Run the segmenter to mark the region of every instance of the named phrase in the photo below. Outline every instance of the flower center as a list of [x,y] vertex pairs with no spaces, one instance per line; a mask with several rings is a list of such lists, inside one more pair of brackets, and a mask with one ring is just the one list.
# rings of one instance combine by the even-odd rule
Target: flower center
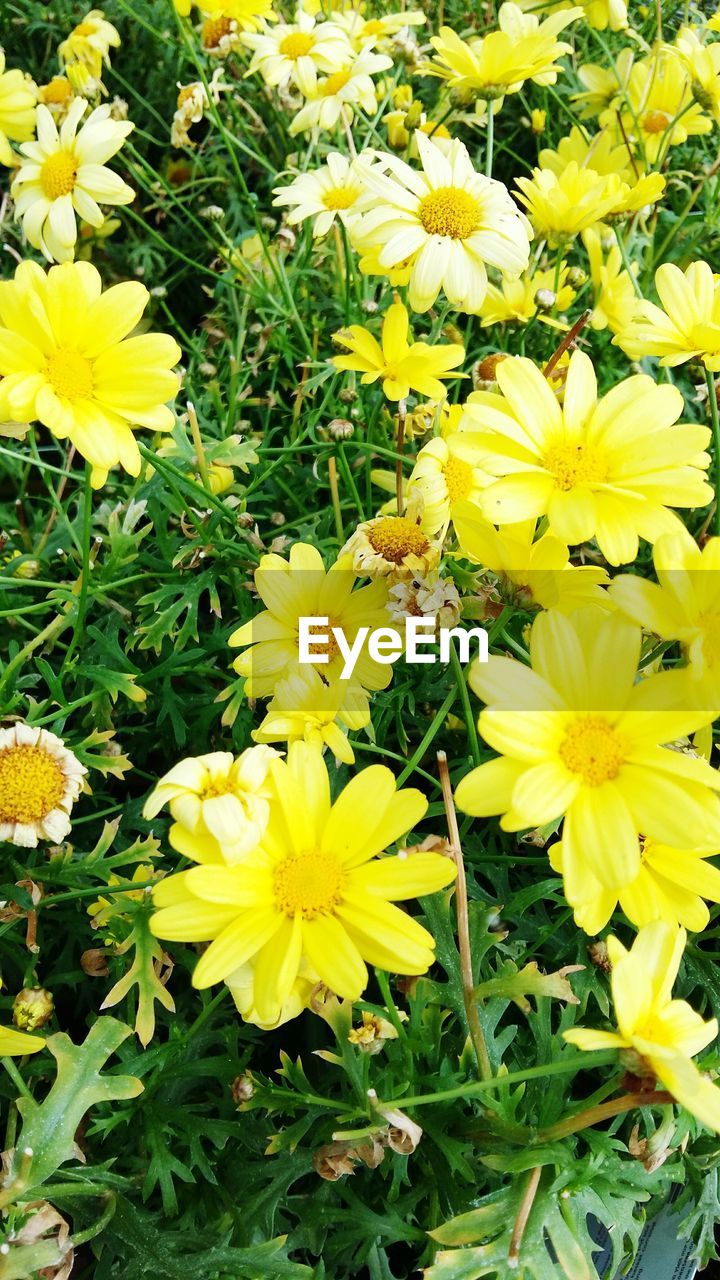
[[228,779],[219,776],[215,778],[209,778],[199,793],[199,798],[203,801],[227,794],[234,794],[232,785]]
[[95,23],[86,20],[76,26],[72,34],[76,36],[90,36],[94,34],[96,30]]
[[363,28],[363,36],[371,36],[384,34],[384,26],[382,21],[378,19],[374,19],[366,22]]
[[434,138],[451,139],[451,135],[446,126],[440,123],[433,122],[432,120],[427,120],[418,126],[420,131]]
[[41,100],[45,103],[61,104],[65,102],[73,96],[72,89],[67,79],[62,76],[55,76],[41,91]]
[[454,504],[469,497],[473,487],[473,470],[470,464],[459,458],[450,457],[443,469],[450,505]]
[[273,891],[278,909],[291,918],[299,913],[308,920],[331,913],[340,901],[345,880],[343,869],[337,858],[332,855],[319,852],[309,852],[285,858],[276,868],[273,875]]
[[314,38],[310,33],[299,32],[293,32],[285,36],[280,43],[279,48],[280,53],[290,59],[295,60],[303,56],[307,55],[314,45]]
[[559,749],[561,759],[570,772],[580,774],[584,783],[589,786],[596,787],[616,778],[625,759],[624,743],[611,724],[602,717],[589,715],[577,718],[569,727]]
[[643,118],[642,125],[645,132],[651,134],[657,134],[662,133],[666,130],[671,118],[667,113],[659,110],[654,110],[647,113]]
[[562,442],[551,447],[543,457],[542,462],[545,468],[554,476],[557,487],[565,492],[579,486],[605,482],[607,475],[607,468],[601,456],[589,447],[580,443]]
[[321,88],[321,92],[322,96],[329,97],[334,95],[347,85],[350,79],[350,71],[346,70],[342,70],[329,76]]
[[40,746],[20,745],[3,749],[0,753],[0,822],[31,824],[44,818],[55,808],[63,796],[65,788],[64,775],[56,759]]
[[314,656],[327,654],[330,664],[340,653],[340,649],[332,629],[340,626],[333,618],[329,618],[327,627],[323,624],[312,624],[308,625],[308,631],[311,636],[328,637],[317,644],[308,643],[308,652]]
[[407,556],[412,554],[421,555],[429,548],[429,542],[417,524],[406,517],[388,516],[378,520],[368,533],[368,538],[373,549],[387,561],[398,565],[402,563]]
[[720,613],[706,613],[700,615],[698,619],[698,625],[703,631],[703,651],[705,659],[709,666],[714,666],[720,664]]
[[334,188],[326,192],[322,197],[323,203],[328,210],[344,210],[349,208],[354,204],[360,193],[359,187],[347,186]]
[[77,162],[75,156],[71,153],[63,151],[58,151],[47,158],[42,165],[40,175],[40,181],[44,195],[50,200],[54,200],[72,192],[75,184],[77,169]]
[[91,398],[93,391],[92,363],[77,352],[58,350],[48,358],[46,371],[48,379],[57,395],[72,401]]
[[180,109],[188,99],[192,97],[200,86],[196,81],[192,83],[184,86],[179,90],[177,98],[177,108]]
[[232,23],[230,18],[223,15],[214,18],[210,18],[205,21],[202,28],[202,43],[204,48],[209,50],[218,48],[223,37],[230,35],[232,31]]
[[449,237],[455,239],[466,239],[480,226],[480,205],[472,196],[462,189],[454,186],[439,187],[420,200],[419,215],[421,223],[428,234]]

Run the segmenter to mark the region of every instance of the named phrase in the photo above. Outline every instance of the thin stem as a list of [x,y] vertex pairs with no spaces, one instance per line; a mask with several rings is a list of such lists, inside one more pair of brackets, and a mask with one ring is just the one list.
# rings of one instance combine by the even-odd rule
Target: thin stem
[[187,411],[198,467],[205,489],[211,493],[211,488],[209,472],[198,420],[194,405],[189,399],[187,405]]
[[624,267],[631,281],[637,297],[642,300],[643,298],[643,293],[635,273],[633,273],[625,244],[620,228],[616,224],[615,229],[615,235],[623,262]]
[[492,178],[494,141],[494,120],[493,103],[488,100],[487,107],[488,114],[487,123],[486,148],[486,153],[485,174],[487,178]]
[[463,707],[463,710],[472,757],[475,765],[480,765],[481,757],[475,718],[472,711],[466,678],[456,650],[454,642],[451,638],[450,649],[450,660],[454,676]]
[[708,392],[709,409],[715,450],[715,485],[716,495],[715,528],[716,533],[720,535],[720,419],[718,407],[717,391],[713,374],[710,370],[706,368],[705,373]]
[[405,400],[399,400],[398,407],[396,445],[397,458],[395,472],[397,511],[398,516],[402,516],[404,511],[403,455],[405,435],[406,405]]
[[485,1039],[480,1022],[475,994],[469,931],[469,919],[467,889],[462,848],[445,751],[438,751],[437,759],[449,834],[457,870],[457,876],[455,896],[458,932],[458,940],[465,1012],[481,1078],[486,1081],[492,1077],[492,1069]]
[[84,625],[88,594],[90,570],[91,565],[90,558],[91,527],[92,519],[92,491],[91,484],[92,468],[90,463],[86,461],[85,468],[85,479],[83,504],[82,543],[82,564],[77,608],[73,633],[62,663],[61,672],[64,670],[81,637]]
[[542,1172],[542,1166],[535,1166],[530,1172],[527,1184],[520,1203],[513,1228],[508,1255],[508,1267],[514,1270],[519,1267],[519,1255],[523,1237],[536,1195]]
[[672,1095],[664,1091],[646,1090],[626,1094],[604,1103],[589,1107],[568,1117],[537,1133],[535,1141],[539,1143],[550,1142],[570,1135],[601,1123],[605,1120],[643,1106],[654,1106],[665,1105],[674,1101]]
[[459,1098],[469,1099],[481,1095],[487,1091],[502,1088],[529,1080],[564,1074],[572,1074],[581,1069],[593,1069],[612,1063],[617,1057],[617,1050],[590,1052],[582,1052],[571,1056],[567,1060],[543,1065],[474,1082],[466,1082],[454,1088],[428,1094],[408,1097],[402,1096],[386,1104],[388,1107],[395,1106],[405,1109],[420,1106],[455,1100]]
[[331,455],[328,459],[328,467],[329,483],[337,537],[339,542],[343,543],[345,539],[340,502],[337,471],[336,461],[335,457]]

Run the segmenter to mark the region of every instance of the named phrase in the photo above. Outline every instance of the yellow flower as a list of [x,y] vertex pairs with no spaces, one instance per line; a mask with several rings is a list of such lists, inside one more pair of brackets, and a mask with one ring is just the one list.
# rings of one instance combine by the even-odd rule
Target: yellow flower
[[333,992],[344,998],[358,1000],[368,981],[366,962],[399,973],[424,973],[435,958],[433,937],[416,921],[393,905],[393,901],[434,892],[453,881],[455,863],[429,852],[380,859],[376,856],[418,824],[428,806],[422,793],[407,788],[397,792],[394,776],[384,766],[373,766],[355,775],[331,806],[328,773],[320,751],[303,743],[292,743],[286,761],[276,760],[271,768],[274,788],[270,819],[261,848],[239,867],[204,866],[161,882],[153,894],[158,909],[150,924],[155,935],[177,941],[210,941],[193,972],[193,984],[200,989],[227,978],[240,966],[254,959],[254,1005],[262,1022],[274,1023],[291,992],[303,960]]
[[[290,549],[289,562],[275,554],[264,555],[255,573],[255,588],[267,609],[234,631],[229,640],[230,646],[252,646],[233,663],[235,671],[246,678],[245,690],[249,697],[268,697],[274,693],[278,681],[308,668],[299,662],[299,619],[311,617],[328,617],[327,633],[333,627],[341,628],[348,644],[353,643],[361,626],[376,628],[387,624],[385,606],[387,595],[384,584],[378,583],[353,591],[356,576],[348,559],[342,557],[326,572],[320,552],[310,544],[296,543]],[[355,668],[354,679],[363,689],[373,691],[386,687],[391,678],[391,670],[373,661],[364,649]],[[332,637],[327,649],[318,644],[317,656],[328,655],[330,661],[318,668],[324,682],[331,684],[339,680],[345,662],[335,641]]]
[[356,56],[351,64],[318,81],[317,85],[291,123],[289,130],[291,136],[312,130],[330,131],[343,119],[349,125],[358,110],[368,116],[374,115],[378,107],[376,86],[371,76],[392,67],[392,58],[365,49]]
[[[420,10],[410,10],[403,12],[393,12],[368,19],[363,15],[364,5],[360,4],[357,8],[348,7],[333,14],[333,19],[347,34],[353,46],[357,51],[374,47],[412,26],[424,25],[427,21],[425,13]],[[311,11],[310,6],[306,4],[307,12]]]
[[569,135],[561,139],[556,150],[545,149],[540,152],[539,161],[541,169],[551,169],[559,178],[572,162],[576,162],[580,170],[591,172],[601,176],[615,175],[620,178],[622,185],[618,191],[616,203],[609,210],[607,216],[628,214],[659,200],[665,189],[665,178],[659,173],[643,175],[632,160],[625,143],[615,144],[607,128],[588,139],[578,127],[574,125]]
[[546,125],[546,111],[539,109],[532,109],[530,119],[532,131],[536,134],[540,134],[544,132]]
[[393,401],[405,400],[411,390],[437,401],[443,400],[447,393],[440,379],[461,376],[449,372],[464,360],[465,351],[461,344],[429,344],[425,342],[408,343],[409,325],[408,313],[402,302],[396,301],[388,309],[383,320],[381,345],[364,326],[352,325],[333,334],[335,342],[348,348],[351,354],[333,357],[332,362],[338,370],[353,370],[362,372],[361,382],[367,386],[382,378],[384,396]]
[[607,939],[609,957],[612,965],[611,986],[619,1034],[575,1027],[563,1033],[564,1039],[584,1050],[613,1048],[633,1050],[640,1060],[640,1068],[653,1075],[683,1107],[714,1132],[720,1131],[720,1092],[691,1060],[718,1036],[718,1023],[714,1018],[705,1023],[685,1000],[672,999],[672,987],[678,972],[686,941],[686,932],[660,920],[641,929],[629,952],[614,936]]
[[375,578],[388,578],[395,581],[407,578],[423,577],[436,568],[440,560],[441,548],[438,542],[432,541],[425,530],[422,497],[416,489],[404,515],[381,515],[358,525],[340,554],[350,556],[354,571]]
[[418,453],[407,487],[408,495],[415,490],[421,494],[423,501],[422,528],[432,535],[444,536],[459,504],[465,501],[476,502],[491,479],[478,465],[471,433],[457,432],[447,438],[437,437],[428,442]]
[[256,1005],[254,980],[255,964],[250,962],[241,965],[227,977],[226,982],[237,1009],[244,1021],[257,1026],[263,1030],[274,1030],[300,1015],[309,1005],[314,994],[320,986],[319,979],[313,974],[306,962],[303,960],[296,978],[284,1000],[275,1004],[272,1009],[270,1018],[263,1020]]
[[379,248],[379,264],[388,269],[411,258],[408,298],[412,310],[427,312],[442,288],[449,302],[462,311],[478,313],[487,291],[487,263],[510,275],[517,275],[528,266],[530,227],[502,184],[475,172],[465,145],[455,139],[446,153],[429,138],[415,131],[423,170],[420,174],[397,157],[378,152],[376,165],[362,165],[367,187],[376,196],[376,207],[364,215],[359,226],[360,241]]
[[102,90],[101,75],[103,62],[109,65],[110,47],[120,47],[120,36],[115,27],[105,19],[102,10],[91,10],[58,47],[58,55],[61,67],[65,67],[69,79],[75,91],[86,97],[92,97]]
[[568,273],[567,263],[563,262],[557,280],[557,294],[554,289],[556,278],[555,268],[524,273],[518,280],[503,280],[500,287],[489,284],[485,300],[479,313],[484,325],[489,326],[499,323],[514,323],[526,324],[536,316],[542,322],[554,328],[564,328],[561,322],[538,309],[538,300],[548,299],[547,305],[558,312],[564,311],[575,299],[575,290],[567,283]]
[[628,25],[628,15],[625,0],[581,0],[589,25],[598,30],[605,30],[609,27],[611,31],[615,32],[627,29]]
[[524,611],[554,608],[566,613],[590,604],[609,609],[609,598],[602,588],[609,583],[608,574],[601,568],[589,565],[576,566],[570,563],[568,548],[548,531],[535,541],[536,526],[533,520],[506,527],[499,531],[485,520],[477,507],[468,502],[461,502],[456,508],[453,515],[455,530],[462,553],[475,563],[498,575],[502,595]]
[[635,57],[633,48],[626,47],[618,54],[614,67],[608,68],[595,64],[585,64],[578,69],[578,78],[585,87],[583,92],[572,95],[571,100],[579,109],[579,115],[582,120],[600,116],[612,106],[625,89]]
[[720,847],[720,775],[704,761],[663,746],[699,729],[709,714],[688,709],[683,676],[674,671],[653,674],[636,684],[642,630],[618,614],[587,608],[566,616],[555,608],[539,614],[532,626],[529,668],[513,658],[491,656],[485,664],[472,664],[470,686],[488,704],[477,722],[482,736],[501,756],[472,770],[457,786],[457,806],[476,817],[502,813],[501,827],[509,832],[535,827],[563,818],[563,860],[584,902],[591,898],[584,877],[585,867],[606,889],[617,890],[633,882],[640,869],[639,835],[682,848],[692,831],[699,847]]
[[450,27],[441,27],[439,35],[429,40],[437,55],[425,68],[428,73],[443,78],[451,88],[461,93],[491,100],[519,90],[527,78],[542,84],[555,83],[559,69],[556,59],[572,51],[572,45],[556,40],[560,31],[581,16],[582,10],[578,7],[556,13],[541,23],[536,14],[525,14],[519,6],[507,0],[500,8],[498,17],[500,30],[465,42]]
[[561,841],[549,847],[549,857],[552,867],[563,875],[563,892],[574,913],[575,924],[589,934],[595,934],[604,928],[618,905],[635,927],[641,928],[655,920],[663,920],[696,931],[704,930],[711,916],[703,898],[720,903],[720,869],[706,860],[718,849],[678,849],[653,840],[640,839],[641,864],[637,877],[619,890],[606,888],[584,864],[577,885],[574,878],[576,868],[571,858],[566,865]]
[[707,20],[707,29],[715,32],[720,32],[720,8]]
[[262,743],[302,740],[321,748],[328,747],[337,759],[349,765],[355,761],[354,753],[345,733],[346,729],[360,730],[370,724],[370,712],[367,694],[362,688],[345,682],[325,683],[316,669],[308,667],[279,681],[262,723],[252,734],[254,741]]
[[418,160],[419,154],[415,132],[419,130],[428,136],[432,137],[438,147],[446,153],[452,140],[451,135],[445,125],[428,118],[424,112],[420,111],[415,122],[406,110],[398,110],[385,114],[382,122],[387,131],[389,145],[396,150],[404,151],[407,147],[410,158]]
[[520,192],[519,199],[527,208],[530,221],[538,236],[548,241],[551,246],[561,245],[588,227],[600,222],[614,210],[626,192],[626,186],[616,174],[600,175],[594,170],[581,167],[573,160],[559,174],[548,168],[533,168],[531,179],[523,175],[515,180]]
[[[689,75],[682,57],[675,49],[666,47],[662,51],[634,64],[630,72],[626,92],[619,101],[622,124],[629,142],[639,146],[648,164],[655,164],[666,148],[684,143],[689,136],[705,134],[711,131],[712,123],[692,97]],[[616,122],[614,106],[600,117],[600,123],[614,126]]]
[[260,844],[269,818],[270,785],[268,776],[277,752],[264,745],[245,750],[237,759],[229,752],[216,752],[182,760],[160,779],[144,806],[143,817],[153,819],[166,804],[174,820],[168,837],[172,847],[185,856],[202,863],[212,861],[240,862]]
[[141,425],[155,431],[171,430],[176,420],[166,403],[177,391],[177,376],[172,370],[182,353],[171,336],[152,332],[127,338],[138,323],[150,297],[146,288],[137,281],[118,284],[103,292],[100,275],[90,263],[67,263],[51,268],[47,274],[37,264],[27,261],[17,267],[14,280],[0,283],[0,416],[27,424],[38,418],[58,439],[67,438],[92,465],[92,486],[102,486],[110,469],[119,463],[133,476],[140,474],[141,458],[131,426]]
[[299,7],[294,23],[279,23],[272,30],[268,28],[258,33],[247,33],[242,42],[254,52],[246,76],[258,72],[269,87],[296,86],[305,97],[313,96],[317,87],[318,73],[331,75],[351,65],[356,55],[344,31],[336,23],[325,21],[316,24],[315,19]]
[[[276,17],[272,8],[272,0],[202,0],[201,9],[205,18],[212,22],[235,24],[236,30],[255,32],[261,30],[264,22],[275,21]],[[217,32],[220,40],[222,40],[222,33],[218,27]]]
[[690,78],[692,95],[701,108],[711,114],[716,124],[720,125],[720,44],[714,43],[703,45],[696,33],[686,27],[678,34],[676,45],[684,61]]
[[12,727],[0,730],[0,839],[22,847],[35,847],[40,839],[61,842],[71,829],[70,814],[82,787],[82,779],[87,771],[57,735],[17,721]]
[[56,120],[64,120],[75,99],[74,91],[68,79],[63,75],[56,75],[47,84],[39,87],[38,92],[38,101],[46,106]]
[[45,1047],[45,1041],[42,1037],[26,1034],[9,1027],[0,1027],[0,1056],[12,1057],[35,1053]]
[[615,603],[627,616],[664,640],[680,642],[689,665],[689,674],[695,682],[695,700],[716,710],[720,709],[720,537],[709,538],[701,550],[687,529],[681,525],[676,531],[659,539],[652,552],[659,585],[635,575],[620,575],[614,579],[610,593]]
[[[589,259],[590,275],[594,293],[594,307],[590,322],[593,329],[600,330],[608,328],[615,334],[625,330],[635,315],[638,301],[632,279],[624,268],[620,251],[616,242],[612,241],[604,259],[603,254],[603,243],[597,228],[589,228],[581,234]],[[637,274],[638,264],[632,264],[633,275]]]
[[348,230],[358,221],[359,216],[371,206],[373,201],[366,189],[364,180],[358,171],[355,163],[339,152],[331,151],[327,156],[325,163],[316,170],[299,174],[291,184],[274,188],[273,206],[295,206],[287,216],[288,223],[293,226],[309,218],[313,218],[313,237],[326,236],[337,217]]
[[691,263],[684,272],[673,263],[663,263],[655,273],[655,286],[663,308],[647,301],[638,301],[634,318],[613,340],[633,359],[641,359],[647,356],[659,356],[661,365],[673,367],[695,358],[700,358],[707,369],[716,372],[720,370],[720,276],[715,275],[708,263],[700,260]]
[[4,50],[0,47],[0,164],[11,168],[17,161],[10,145],[10,141],[23,142],[29,140],[33,135],[35,127],[35,112],[37,96],[37,90],[34,82],[19,69],[5,70],[6,63]]
[[31,245],[41,250],[49,261],[65,261],[73,259],[77,237],[76,214],[96,229],[102,226],[104,217],[98,202],[113,205],[132,203],[135,193],[117,174],[105,166],[105,161],[117,153],[134,127],[131,122],[110,120],[110,105],[95,108],[78,131],[78,126],[87,107],[85,100],[79,97],[73,102],[59,133],[50,110],[42,104],[37,107],[37,141],[23,144],[20,148],[23,158],[12,185],[16,216],[22,220],[24,231]]
[[675,424],[683,409],[683,398],[673,385],[658,386],[648,375],[636,375],[621,382],[599,400],[593,363],[585,353],[576,350],[570,358],[562,407],[539,369],[525,357],[508,357],[497,366],[496,378],[512,416],[498,407],[469,402],[465,410],[485,448],[479,461],[490,474],[500,478],[483,492],[482,511],[491,522],[503,525],[547,515],[550,531],[567,545],[578,545],[594,537],[607,561],[616,566],[636,559],[640,535],[653,543],[661,533],[676,529],[680,519],[668,508],[705,506],[713,495],[704,475],[710,457],[703,451],[710,439],[709,429],[698,425]]

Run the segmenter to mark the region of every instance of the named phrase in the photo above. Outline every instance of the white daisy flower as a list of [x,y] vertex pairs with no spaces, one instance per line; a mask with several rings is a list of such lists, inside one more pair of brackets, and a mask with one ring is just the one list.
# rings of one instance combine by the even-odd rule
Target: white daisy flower
[[305,97],[313,95],[317,87],[318,73],[329,75],[352,63],[355,54],[347,35],[337,24],[329,21],[316,24],[315,19],[299,8],[294,24],[280,23],[271,29],[267,25],[261,33],[248,33],[243,36],[243,43],[254,52],[246,76],[258,71],[269,87],[295,85]]
[[71,829],[70,813],[82,787],[82,779],[87,770],[57,736],[43,729],[19,722],[7,729],[0,729],[0,839],[24,847],[35,847],[40,838],[59,843]]
[[332,152],[327,155],[327,162],[315,171],[301,174],[288,186],[275,188],[273,206],[295,206],[287,216],[288,223],[294,225],[308,218],[314,218],[313,237],[319,237],[326,235],[337,217],[348,229],[356,222],[362,213],[373,205],[375,198],[368,193],[363,179],[358,175],[356,163],[340,153]]
[[365,49],[356,58],[352,65],[341,69],[318,82],[316,90],[308,99],[293,120],[289,129],[291,136],[317,128],[324,130],[332,130],[343,114],[346,122],[351,123],[355,109],[359,109],[367,115],[373,115],[378,107],[376,87],[372,79],[373,75],[392,68],[392,58]]

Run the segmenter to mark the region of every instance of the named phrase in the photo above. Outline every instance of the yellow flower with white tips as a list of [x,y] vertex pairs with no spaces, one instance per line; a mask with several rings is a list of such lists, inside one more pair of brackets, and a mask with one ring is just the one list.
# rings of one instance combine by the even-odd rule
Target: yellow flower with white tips
[[10,168],[17,162],[9,142],[23,142],[29,140],[33,135],[35,127],[35,113],[37,97],[37,89],[35,83],[19,69],[6,70],[6,62],[4,50],[0,47],[0,164]]
[[299,740],[330,750],[336,758],[346,764],[354,763],[355,755],[345,733],[347,729],[358,730],[370,724],[370,711],[367,693],[360,687],[348,682],[325,683],[318,670],[310,666],[279,680],[263,721],[252,734],[254,741],[261,743],[289,742]]
[[349,556],[355,572],[393,583],[410,578],[424,578],[439,565],[442,544],[425,529],[423,496],[417,488],[410,495],[410,499],[403,515],[383,514],[359,524],[344,546],[341,554]]
[[364,49],[373,48],[408,28],[423,25],[428,21],[424,12],[420,10],[410,10],[403,12],[393,12],[370,18],[366,18],[363,11],[364,5],[357,8],[346,8],[334,13],[332,18],[347,34],[353,46],[358,52]]
[[720,1089],[701,1073],[692,1059],[718,1037],[718,1023],[714,1017],[705,1023],[686,1001],[672,998],[672,987],[677,976],[686,942],[686,932],[661,920],[643,927],[629,951],[614,936],[606,939],[611,966],[611,986],[618,1033],[574,1027],[562,1033],[565,1040],[583,1050],[609,1049],[632,1050],[635,1057],[634,1074],[652,1076],[688,1111],[714,1132],[720,1132]]
[[59,843],[71,830],[70,812],[82,788],[82,780],[87,770],[57,736],[44,729],[17,722],[9,728],[0,729],[0,839],[21,847],[34,848],[40,839]]
[[266,24],[262,31],[243,34],[243,43],[252,50],[253,55],[246,76],[258,72],[269,87],[296,86],[305,97],[315,94],[319,74],[331,75],[350,65],[355,60],[355,53],[344,31],[335,23],[328,21],[318,22],[300,7],[293,23],[280,22],[271,29]]
[[526,611],[555,608],[567,614],[591,604],[609,610],[611,601],[603,588],[610,583],[605,569],[590,565],[575,566],[571,563],[567,546],[547,531],[535,540],[536,522],[532,520],[498,530],[485,520],[477,506],[465,501],[459,503],[453,513],[453,521],[461,552],[476,564],[497,575],[502,595],[517,607]]
[[340,122],[351,123],[358,110],[367,116],[373,116],[378,108],[377,89],[372,77],[392,67],[392,58],[364,49],[356,56],[351,64],[319,80],[314,91],[306,96],[306,101],[292,121],[289,128],[290,135],[318,130],[329,132]]
[[88,105],[84,99],[76,98],[59,130],[49,109],[40,103],[37,108],[37,141],[25,143],[20,148],[23,158],[12,183],[16,214],[30,243],[41,251],[49,261],[63,262],[73,259],[77,237],[76,215],[95,228],[101,227],[105,219],[99,204],[120,205],[131,203],[136,192],[104,163],[118,152],[134,126],[131,122],[112,120],[108,105],[96,108],[78,128]]
[[675,263],[663,263],[655,273],[655,285],[662,307],[646,300],[638,301],[633,317],[613,340],[634,360],[648,356],[658,356],[662,366],[673,367],[699,357],[706,369],[715,372],[720,371],[720,278],[705,261],[699,260],[689,264],[684,273]]
[[471,433],[457,432],[446,438],[436,437],[423,446],[417,456],[407,487],[408,494],[416,490],[423,496],[423,529],[432,535],[444,536],[449,525],[454,519],[458,504],[477,501],[491,479],[478,464]]
[[143,817],[153,819],[166,804],[174,821],[167,838],[174,849],[200,863],[223,860],[230,864],[240,862],[260,844],[268,822],[270,792],[269,771],[277,753],[273,748],[263,745],[246,749],[237,759],[229,752],[215,752],[182,760],[160,779],[144,806]]
[[713,715],[692,708],[684,673],[671,671],[650,675],[637,683],[642,630],[617,613],[588,608],[566,615],[554,608],[539,614],[531,627],[530,668],[514,658],[491,655],[487,662],[472,664],[469,685],[487,704],[477,721],[481,735],[500,756],[465,775],[456,791],[458,808],[479,818],[501,813],[501,829],[508,831],[530,829],[563,818],[563,861],[583,902],[592,896],[591,876],[609,890],[619,890],[635,881],[641,866],[639,835],[681,848],[691,831],[699,847],[720,848],[720,774],[703,760],[666,746],[704,726]]
[[409,342],[409,318],[407,310],[401,302],[395,301],[388,309],[383,320],[381,343],[363,326],[352,325],[333,334],[334,341],[348,349],[351,354],[335,356],[332,361],[337,369],[362,372],[362,384],[371,384],[382,378],[384,395],[392,401],[404,400],[412,390],[435,401],[444,400],[447,393],[441,379],[462,376],[451,371],[464,360],[465,350],[461,344],[432,344],[425,342]]
[[37,264],[28,260],[17,267],[13,280],[0,282],[0,419],[29,424],[37,419],[59,439],[68,439],[91,465],[93,487],[102,486],[110,469],[119,464],[136,477],[141,470],[141,457],[132,428],[142,426],[158,431],[172,430],[176,416],[166,404],[177,392],[178,379],[172,368],[182,356],[179,346],[169,335],[149,332],[129,337],[140,320],[150,297],[147,289],[137,281],[118,283],[103,293],[100,274],[89,262],[65,263],[45,271]]
[[194,969],[193,985],[201,989],[231,978],[241,965],[254,961],[253,986],[254,1006],[261,1023],[275,1023],[305,962],[326,986],[342,998],[358,1000],[368,982],[367,962],[396,973],[422,974],[434,960],[434,940],[424,927],[393,904],[405,898],[432,893],[450,884],[455,877],[455,862],[432,853],[377,856],[415,827],[427,811],[427,799],[414,789],[397,790],[394,776],[383,766],[374,765],[355,775],[331,805],[327,767],[318,748],[297,742],[290,745],[287,760],[272,763],[273,795],[270,818],[261,848],[241,865],[197,867],[161,882],[152,893],[157,909],[150,923],[154,935],[174,941],[210,942]]
[[449,302],[462,311],[478,313],[487,292],[487,264],[506,274],[517,276],[528,266],[530,227],[501,183],[475,172],[465,145],[455,139],[446,152],[420,131],[415,131],[423,172],[418,172],[394,155],[376,152],[377,162],[371,166],[359,163],[369,191],[376,197],[376,207],[363,216],[358,228],[360,243],[373,242],[379,251],[379,265],[386,269],[410,259],[408,298],[412,310],[427,312],[442,289]]
[[354,162],[338,152],[332,151],[327,154],[325,163],[317,169],[299,174],[289,185],[273,188],[273,207],[288,206],[287,222],[292,226],[309,218],[313,219],[313,236],[317,238],[327,234],[337,218],[348,229],[356,224],[361,214],[372,206],[373,201]]

